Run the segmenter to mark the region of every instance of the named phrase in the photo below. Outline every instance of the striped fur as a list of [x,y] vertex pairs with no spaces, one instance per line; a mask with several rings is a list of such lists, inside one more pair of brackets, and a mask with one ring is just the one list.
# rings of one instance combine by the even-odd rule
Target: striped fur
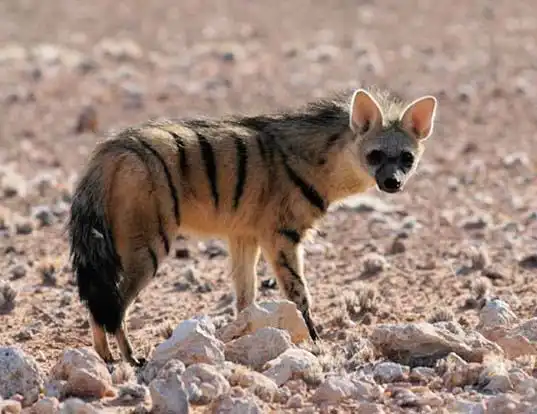
[[228,242],[238,312],[251,304],[256,296],[255,266],[261,252],[271,265],[283,292],[301,310],[313,340],[319,338],[311,316],[309,294],[303,268],[302,240],[304,235],[326,213],[330,203],[375,186],[387,192],[398,191],[415,169],[423,151],[423,141],[431,134],[437,101],[429,96],[406,105],[378,89],[339,94],[330,99],[316,101],[294,111],[258,116],[236,116],[219,119],[176,119],[152,121],[124,129],[113,137],[98,144],[76,188],[68,224],[73,265],[77,277],[80,297],[89,307],[96,351],[106,360],[112,359],[105,332],[114,333],[124,358],[134,364],[142,363],[134,355],[125,330],[124,319],[129,305],[149,282],[170,250],[171,242],[179,233],[222,238]]

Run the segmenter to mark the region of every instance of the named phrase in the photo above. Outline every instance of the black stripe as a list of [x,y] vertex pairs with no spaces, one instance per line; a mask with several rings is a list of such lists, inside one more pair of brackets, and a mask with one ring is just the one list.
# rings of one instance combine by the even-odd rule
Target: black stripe
[[214,202],[216,208],[218,208],[219,200],[219,195],[217,187],[217,174],[215,157],[213,149],[207,138],[202,135],[198,132],[196,132],[200,145],[202,158],[205,164],[207,175],[210,183],[212,195]]
[[282,228],[278,230],[278,233],[282,235],[288,239],[290,241],[295,244],[296,244],[300,243],[301,237],[300,233],[297,230],[288,228]]
[[152,247],[148,247],[148,251],[152,261],[154,272],[153,270],[153,275],[155,275],[158,269],[158,259],[156,254]]
[[325,150],[327,150],[338,142],[343,135],[344,134],[339,133],[335,133],[337,134],[334,134],[328,138],[325,144]]
[[165,231],[160,214],[158,218],[159,226],[159,234],[161,238],[165,248],[166,254],[169,254],[170,248],[170,242],[168,237]]
[[266,150],[263,141],[263,135],[259,134],[258,134],[256,135],[256,139],[260,154],[263,161],[266,162]]
[[235,136],[235,142],[237,154],[237,179],[233,203],[233,208],[237,209],[244,190],[247,174],[247,168],[248,154],[247,147],[244,141],[241,137]]
[[174,138],[179,154],[179,160],[181,175],[183,179],[187,180],[190,171],[190,167],[188,163],[186,151],[182,138],[176,133],[172,131],[166,131]]
[[342,133],[337,133],[330,136],[325,143],[321,156],[318,161],[318,165],[322,165],[326,164],[327,160],[327,152],[340,140],[343,135]]
[[290,265],[284,253],[280,251],[279,255],[280,261],[280,265],[286,268],[291,274],[294,278],[301,281],[302,280],[300,276]]
[[277,186],[276,177],[275,152],[279,150],[281,152],[276,139],[273,134],[267,131],[263,131],[263,142],[265,145],[267,157],[268,181],[268,187],[267,191],[268,195],[267,202],[274,192],[276,184]]
[[326,210],[324,199],[322,197],[313,186],[314,185],[309,184],[302,179],[287,163],[283,154],[284,157],[283,162],[286,171],[290,179],[300,190],[306,199],[314,206],[323,212]]
[[181,224],[180,223],[179,204],[177,194],[177,190],[174,184],[169,170],[164,160],[157,150],[156,150],[149,144],[142,139],[143,138],[138,137],[138,141],[156,157],[161,165],[165,173],[169,190],[171,196],[173,201],[173,205],[174,213],[177,225]]

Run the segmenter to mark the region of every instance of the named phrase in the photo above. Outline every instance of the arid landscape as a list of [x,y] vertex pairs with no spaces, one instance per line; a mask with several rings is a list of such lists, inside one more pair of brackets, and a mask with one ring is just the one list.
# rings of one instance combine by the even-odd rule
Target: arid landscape
[[[537,413],[537,236],[537,15],[532,1],[514,1],[350,0],[257,2],[242,0],[203,1],[5,0],[0,2],[0,393],[1,413],[179,412],[250,413]],[[69,261],[65,224],[74,185],[95,144],[111,131],[155,117],[219,116],[234,113],[254,114],[293,107],[341,89],[372,85],[387,87],[408,100],[430,93],[438,98],[438,120],[417,173],[399,194],[392,195],[373,190],[333,207],[306,246],[305,271],[313,299],[313,314],[323,341],[315,345],[305,339],[301,319],[284,301],[264,260],[258,266],[260,301],[271,301],[262,315],[254,309],[249,315],[265,328],[233,335],[233,300],[226,247],[222,241],[179,238],[148,289],[144,290],[132,308],[128,320],[129,334],[139,354],[147,356],[148,365],[137,372],[124,364],[107,367],[94,355],[86,311],[80,303]],[[158,345],[167,339],[173,358]],[[115,357],[120,358],[116,342],[110,341]]]

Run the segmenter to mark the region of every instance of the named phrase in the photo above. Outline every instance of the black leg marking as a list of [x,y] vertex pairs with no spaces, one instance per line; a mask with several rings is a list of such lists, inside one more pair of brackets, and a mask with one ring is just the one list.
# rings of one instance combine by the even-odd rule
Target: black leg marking
[[278,230],[279,234],[280,234],[285,237],[294,244],[296,244],[300,243],[301,239],[301,235],[297,230],[289,228],[282,228]]
[[169,170],[164,160],[157,150],[154,149],[150,144],[145,141],[140,137],[138,137],[138,141],[148,150],[150,151],[159,162],[163,169],[166,177],[170,195],[173,201],[173,206],[175,218],[178,226],[180,223],[179,203],[178,201],[177,190],[174,184]]
[[237,154],[237,179],[233,203],[233,208],[237,209],[245,187],[247,172],[248,151],[243,139],[239,137],[235,137],[235,141]]
[[165,250],[166,254],[169,254],[170,248],[170,242],[168,237],[164,229],[160,215],[158,216],[159,226],[159,234],[161,238],[164,245]]
[[266,158],[267,156],[265,147],[263,141],[263,135],[261,134],[257,134],[256,136],[256,140],[260,154],[261,158],[262,158],[263,162],[266,162]]
[[[290,265],[284,253],[280,251],[279,256],[279,263],[290,272],[294,279],[294,282],[288,287],[284,287],[288,292],[292,299],[296,299],[299,295],[294,284],[299,283],[302,287],[305,295],[305,291],[304,280],[300,276]],[[312,340],[315,341],[319,339],[319,335],[311,318],[310,312],[309,305],[305,296],[304,296],[299,304],[297,302],[297,307],[301,312],[302,314]]]
[[198,132],[196,132],[200,145],[202,158],[205,164],[207,174],[211,188],[212,195],[215,206],[218,210],[219,200],[219,195],[217,185],[217,173],[215,155],[212,147],[207,138],[202,135]]
[[154,270],[153,275],[155,275],[158,269],[158,260],[157,255],[152,247],[148,247],[148,251],[152,261],[153,267]]
[[312,320],[310,315],[309,310],[305,311],[302,311],[302,314],[309,332],[309,334],[312,340],[315,341],[319,340],[320,338],[315,326],[314,322]]
[[287,258],[283,252],[279,252],[280,265],[286,268],[291,274],[294,278],[301,281],[301,277],[300,276],[290,265],[287,259]]

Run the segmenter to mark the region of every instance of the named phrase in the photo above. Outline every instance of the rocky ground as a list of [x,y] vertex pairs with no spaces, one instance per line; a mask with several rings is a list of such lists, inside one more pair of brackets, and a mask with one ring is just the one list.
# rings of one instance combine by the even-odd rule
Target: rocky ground
[[[364,413],[420,412],[445,413],[537,413],[536,343],[537,201],[536,162],[537,94],[535,61],[537,18],[531,1],[474,1],[453,0],[442,5],[434,0],[281,2],[163,0],[158,2],[95,0],[90,2],[21,0],[0,2],[0,390],[2,412],[88,412],[167,412],[231,412]],[[248,332],[233,317],[225,245],[216,240],[177,239],[172,255],[134,305],[128,322],[133,343],[151,362],[137,373],[125,366],[105,367],[92,351],[87,317],[79,302],[69,265],[63,226],[75,180],[92,147],[107,131],[158,116],[219,115],[234,112],[254,113],[297,105],[337,89],[372,84],[387,86],[408,99],[431,93],[439,98],[438,125],[417,174],[402,193],[394,196],[373,191],[331,211],[306,249],[306,271],[323,340],[317,347],[304,340],[304,328],[293,307],[281,301],[264,261],[259,265],[259,297],[266,307],[249,309],[238,319],[260,329]]]

